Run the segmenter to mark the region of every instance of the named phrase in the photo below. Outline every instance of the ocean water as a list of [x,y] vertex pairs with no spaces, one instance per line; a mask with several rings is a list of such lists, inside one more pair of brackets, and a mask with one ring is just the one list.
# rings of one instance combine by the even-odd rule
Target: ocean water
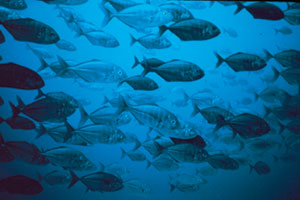
[[[118,163],[128,169],[130,173],[122,176],[124,183],[133,178],[138,178],[149,185],[151,192],[141,192],[133,191],[125,187],[121,190],[116,192],[86,192],[86,186],[79,182],[70,189],[66,185],[56,186],[51,186],[42,181],[44,192],[33,196],[14,195],[6,193],[0,193],[0,200],[30,199],[43,200],[58,199],[90,200],[103,199],[107,200],[114,199],[138,200],[147,199],[166,200],[170,199],[175,200],[187,199],[194,200],[230,199],[235,200],[295,200],[300,199],[300,172],[299,151],[287,152],[296,156],[297,160],[289,162],[281,160],[275,162],[273,156],[279,157],[285,154],[284,140],[279,134],[279,127],[273,116],[265,117],[264,105],[272,106],[261,99],[255,101],[254,92],[259,93],[267,87],[276,86],[295,96],[298,92],[298,86],[290,85],[281,77],[271,83],[261,80],[267,77],[273,77],[272,66],[280,71],[284,69],[275,59],[269,59],[266,67],[258,71],[250,72],[235,72],[225,63],[216,69],[217,59],[213,52],[217,52],[225,58],[237,52],[245,52],[265,57],[264,48],[273,54],[285,50],[294,49],[299,51],[300,37],[300,28],[289,24],[284,20],[273,20],[254,19],[245,9],[234,16],[236,6],[225,6],[216,2],[210,8],[210,1],[181,3],[197,18],[206,20],[215,24],[221,31],[220,35],[209,40],[199,41],[182,41],[168,30],[164,35],[173,43],[171,47],[164,49],[147,49],[138,44],[130,45],[130,34],[138,38],[145,34],[129,27],[116,18],[112,19],[102,30],[115,36],[121,45],[115,48],[108,48],[92,45],[84,36],[76,37],[74,31],[70,29],[62,18],[58,16],[58,8],[54,5],[50,5],[41,1],[27,0],[28,9],[16,11],[19,15],[35,19],[49,25],[55,29],[61,38],[72,42],[76,47],[77,51],[68,51],[62,50],[53,45],[42,45],[17,41],[1,26],[0,28],[4,35],[6,40],[0,47],[1,63],[13,62],[37,71],[41,64],[39,59],[27,46],[44,49],[55,57],[45,60],[50,63],[56,61],[56,56],[78,63],[94,59],[98,59],[118,65],[130,76],[142,74],[142,66],[131,69],[135,55],[140,61],[144,57],[149,58],[153,57],[165,61],[176,59],[185,60],[196,64],[204,71],[205,76],[199,80],[188,82],[167,82],[153,72],[146,75],[159,85],[159,89],[152,91],[135,91],[125,83],[119,87],[117,83],[88,83],[78,80],[56,77],[49,68],[39,72],[45,83],[42,92],[64,92],[77,99],[88,113],[92,112],[102,105],[106,95],[109,99],[115,97],[118,93],[147,94],[157,97],[156,104],[174,113],[178,118],[194,125],[205,140],[209,145],[207,150],[209,154],[222,153],[232,157],[237,156],[247,159],[249,163],[253,164],[258,161],[264,161],[270,166],[271,172],[265,175],[260,175],[255,172],[249,173],[249,165],[242,165],[236,170],[226,170],[218,169],[216,173],[210,176],[197,175],[195,170],[209,165],[205,162],[196,164],[190,163],[180,163],[180,169],[173,171],[159,171],[153,167],[146,169],[147,161],[139,162],[130,160],[127,156],[121,160],[121,147],[128,151],[132,148],[132,144],[116,144],[112,145],[98,144],[91,146],[80,146],[57,143],[46,135],[35,140],[36,131],[13,130],[5,123],[0,124],[0,131],[6,141],[26,141],[34,144],[41,149],[47,149],[59,146],[69,146],[80,151],[95,164],[100,163],[107,165],[111,163]],[[208,93],[203,92],[203,102],[201,108],[217,105],[229,110],[235,114],[246,112],[265,118],[271,127],[271,132],[259,138],[267,140],[274,140],[283,146],[266,151],[255,152],[244,149],[235,150],[234,144],[224,144],[215,137],[227,133],[232,133],[231,129],[225,128],[213,134],[214,125],[208,124],[200,114],[192,117],[193,108],[190,100],[183,106],[179,106],[175,103],[183,100],[183,90],[189,95],[208,89]],[[37,172],[43,174],[60,168],[51,164],[44,166],[39,166],[28,164],[18,160],[8,163],[0,163],[0,178],[21,174],[37,179]],[[207,183],[201,185],[200,189],[194,192],[170,191],[170,176],[183,173],[187,173],[205,178]],[[37,92],[6,88],[0,88],[0,93],[5,102],[0,108],[1,116],[5,119],[12,115],[8,101],[17,104],[17,95],[27,104],[33,102]],[[61,7],[71,7],[83,16],[85,20],[101,27],[104,15],[98,6],[99,0],[90,0],[86,3],[81,5]],[[129,124],[119,127],[124,133],[133,133],[142,142],[146,140],[148,128],[140,124],[133,118]],[[80,113],[78,109],[74,114],[68,117],[68,122],[77,129],[80,118]],[[276,33],[275,29],[286,27],[292,30],[291,34]],[[152,156],[142,147],[138,149],[145,154],[148,160],[153,160]],[[284,11],[287,7],[286,3],[272,3]],[[87,171],[75,172],[80,176],[92,173]],[[235,136],[247,146],[248,140]],[[285,130],[283,134],[286,138],[293,133]],[[154,138],[159,134],[152,130],[150,137]],[[93,123],[89,120],[86,124]],[[230,30],[230,34],[224,30]]]

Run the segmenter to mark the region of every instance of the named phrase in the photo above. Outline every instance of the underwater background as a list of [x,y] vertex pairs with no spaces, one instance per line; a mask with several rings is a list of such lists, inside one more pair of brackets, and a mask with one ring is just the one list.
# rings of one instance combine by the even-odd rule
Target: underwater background
[[[176,199],[204,200],[209,199],[254,200],[300,200],[300,158],[299,154],[300,148],[287,151],[284,144],[265,150],[247,150],[248,140],[236,135],[245,147],[229,143],[223,143],[220,139],[223,133],[232,133],[231,129],[225,127],[215,133],[213,132],[215,125],[210,124],[199,114],[191,118],[193,107],[191,101],[184,102],[183,90],[188,96],[199,92],[204,102],[198,107],[219,106],[229,110],[235,115],[246,112],[262,117],[270,124],[271,132],[259,138],[275,141],[282,144],[289,135],[296,135],[286,130],[279,135],[280,128],[272,115],[265,116],[264,104],[271,108],[277,104],[265,102],[261,99],[255,100],[255,94],[269,87],[276,86],[292,95],[298,94],[298,86],[288,84],[281,76],[274,82],[264,80],[273,76],[272,66],[281,72],[284,68],[274,59],[268,60],[266,67],[257,71],[234,72],[225,62],[216,69],[217,58],[213,52],[217,52],[224,58],[238,52],[244,52],[266,57],[265,49],[272,54],[291,49],[299,50],[300,38],[300,26],[291,25],[285,20],[273,20],[255,19],[245,9],[235,15],[236,5],[225,6],[216,2],[211,6],[209,1],[179,2],[189,10],[195,18],[206,20],[216,25],[221,31],[220,35],[212,39],[200,41],[182,41],[168,30],[164,34],[172,44],[168,49],[147,49],[138,43],[130,45],[130,34],[137,38],[145,34],[126,25],[114,17],[102,30],[116,37],[120,45],[114,48],[109,48],[93,45],[83,36],[77,37],[75,32],[69,28],[63,18],[58,17],[59,9],[56,5],[47,4],[43,1],[27,0],[27,9],[15,11],[20,15],[38,20],[54,28],[61,38],[69,41],[76,46],[76,51],[68,51],[57,48],[54,44],[44,45],[17,41],[1,26],[6,41],[0,45],[1,63],[13,62],[37,71],[41,65],[40,59],[27,47],[40,48],[54,56],[46,60],[48,64],[57,61],[57,55],[65,59],[78,63],[94,59],[98,59],[120,66],[126,73],[128,77],[141,74],[143,69],[140,65],[132,69],[135,56],[140,60],[153,57],[165,61],[177,59],[193,62],[205,72],[204,78],[189,82],[168,82],[152,72],[146,75],[156,82],[160,88],[152,91],[141,91],[135,90],[125,83],[120,86],[116,83],[90,83],[75,79],[58,77],[48,68],[38,72],[46,83],[42,89],[43,93],[56,92],[64,92],[78,100],[88,114],[103,105],[105,98],[111,99],[121,93],[136,95],[148,94],[152,96],[156,104],[175,114],[179,119],[189,122],[197,129],[208,145],[208,153],[223,153],[229,156],[238,156],[246,159],[252,164],[258,161],[265,161],[271,169],[270,173],[261,175],[254,172],[250,174],[248,164],[242,165],[236,170],[226,170],[218,169],[207,175],[196,173],[197,169],[209,166],[207,162],[199,163],[180,163],[180,169],[161,172],[153,167],[146,168],[147,160],[152,161],[152,156],[141,146],[139,150],[148,158],[141,162],[131,161],[127,155],[121,160],[121,147],[130,152],[133,144],[97,144],[90,146],[82,146],[57,143],[47,134],[36,139],[36,130],[12,130],[7,123],[0,123],[0,131],[6,141],[26,141],[34,144],[40,149],[48,149],[59,146],[69,146],[82,152],[85,156],[99,167],[101,162],[104,166],[117,163],[128,169],[129,173],[121,176],[124,182],[134,177],[146,183],[149,190],[142,191],[125,188],[115,192],[86,192],[86,186],[79,182],[68,190],[68,185],[51,186],[42,181],[43,192],[37,195],[28,196],[0,193],[0,200],[58,199],[127,199],[131,200],[148,199]],[[37,172],[43,175],[60,167],[51,164],[39,166],[16,160],[8,163],[0,163],[0,178],[18,174],[22,174],[37,180]],[[0,88],[0,93],[5,103],[0,108],[1,117],[5,119],[13,115],[8,101],[17,106],[17,95],[27,104],[33,102],[38,90],[29,91],[9,88]],[[170,191],[170,176],[185,173],[205,178],[207,183],[201,185],[200,189],[194,192]],[[101,27],[104,14],[98,6],[99,0],[90,0],[84,4],[69,6],[83,16],[85,20]],[[123,132],[136,135],[141,144],[146,140],[148,128],[140,124],[132,117],[130,123],[119,127]],[[80,113],[79,109],[67,119],[72,127],[77,128],[80,120]],[[295,154],[295,160],[274,159],[274,155],[279,158],[287,154]],[[282,10],[287,9],[287,4],[282,2],[272,2]],[[292,32],[287,34],[274,31],[287,26]],[[86,175],[91,172],[79,171],[78,176]],[[157,132],[151,131],[150,137],[155,138]],[[300,137],[295,137],[294,141],[299,145]],[[90,120],[85,124],[93,124]]]

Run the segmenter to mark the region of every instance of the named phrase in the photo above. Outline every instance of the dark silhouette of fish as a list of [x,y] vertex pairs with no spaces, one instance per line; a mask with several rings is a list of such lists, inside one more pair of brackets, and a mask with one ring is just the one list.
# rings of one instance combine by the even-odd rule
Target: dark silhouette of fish
[[27,8],[27,4],[26,4],[25,0],[1,0],[0,2],[0,6],[1,6],[11,9],[19,10],[23,10]]
[[39,74],[32,70],[26,67],[13,63],[3,63],[1,64],[0,65],[0,87],[4,87],[11,88],[29,90],[37,89],[42,88],[45,84],[43,80],[39,75]]
[[193,138],[185,139],[170,137],[170,138],[174,143],[175,144],[188,143],[193,144],[201,148],[203,148],[207,145],[206,144],[203,138],[199,135],[198,135]]
[[32,130],[36,128],[35,124],[31,120],[21,116],[14,116],[16,117],[11,117],[7,119],[4,119],[0,117],[0,125],[3,122],[5,122],[13,129],[31,130]]
[[41,193],[43,190],[43,188],[41,184],[37,181],[33,179],[23,175],[16,175],[14,176],[10,176],[6,178],[1,179],[0,182],[0,192],[7,192],[11,194],[34,195]]
[[4,21],[0,21],[0,22],[5,28],[14,38],[14,40],[31,42],[41,44],[52,44],[56,43],[60,39],[58,34],[57,33],[53,28],[48,25],[33,19],[29,18],[21,18],[19,19],[13,19]]

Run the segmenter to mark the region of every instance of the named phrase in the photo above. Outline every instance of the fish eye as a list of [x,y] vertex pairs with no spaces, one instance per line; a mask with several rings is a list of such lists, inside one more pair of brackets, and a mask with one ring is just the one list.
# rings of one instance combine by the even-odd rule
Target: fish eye
[[176,120],[171,120],[171,124],[175,125],[176,124]]
[[121,75],[124,73],[122,71],[118,71],[118,74]]

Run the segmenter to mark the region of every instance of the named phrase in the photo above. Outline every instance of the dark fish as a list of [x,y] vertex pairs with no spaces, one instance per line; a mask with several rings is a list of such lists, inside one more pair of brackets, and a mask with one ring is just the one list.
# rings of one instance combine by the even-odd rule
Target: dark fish
[[70,5],[78,5],[86,3],[89,0],[40,0],[38,1],[42,1],[48,4],[55,4]]
[[10,162],[16,159],[15,158],[13,155],[13,153],[12,155],[7,147],[6,147],[4,139],[1,133],[0,134],[0,163],[5,162]]
[[59,36],[55,30],[48,25],[45,24],[36,20],[29,18],[21,18],[19,19],[15,19],[9,20],[2,22],[0,20],[0,22],[5,28],[14,38],[14,40],[31,42],[41,44],[51,44],[55,43],[60,40]]
[[158,89],[159,87],[155,81],[149,78],[141,76],[133,76],[125,79],[120,82],[119,81],[119,85],[121,85],[125,82],[131,86],[134,90],[143,90],[150,91]]
[[160,27],[160,35],[161,35],[167,30],[169,30],[182,40],[185,41],[206,40],[211,39],[219,35],[220,31],[218,27],[212,23],[204,20],[198,19],[189,19],[181,21],[180,21],[171,25],[168,27],[164,25]]
[[0,192],[7,192],[11,194],[33,195],[35,195],[41,193],[43,190],[43,188],[41,184],[37,181],[33,179],[26,176],[20,175],[14,175],[16,176],[11,176],[0,180]]
[[172,60],[164,64],[154,68],[146,68],[150,66],[145,67],[143,72],[142,74],[143,76],[150,72],[154,72],[160,76],[166,81],[171,82],[182,82],[193,81],[201,79],[205,75],[203,70],[197,65],[193,63],[187,61],[177,60]]
[[45,85],[43,79],[34,71],[26,67],[13,63],[4,63],[0,64],[0,87],[4,87],[11,88],[29,90],[42,88]]
[[4,103],[4,101],[2,97],[0,95],[0,105],[3,105]]
[[298,119],[296,119],[291,121],[286,125],[284,125],[279,122],[280,128],[280,129],[279,133],[281,133],[286,129],[290,131],[295,134],[300,134],[300,118]]
[[272,109],[266,106],[264,106],[266,112],[265,116],[267,116],[271,113],[275,115],[278,119],[283,120],[293,120],[300,119],[300,106],[298,105],[284,105],[282,106],[281,106],[273,108]]
[[11,9],[19,10],[23,10],[27,8],[27,4],[26,4],[25,0],[1,0],[0,2],[0,6],[1,6]]
[[253,165],[249,164],[250,168],[250,172],[248,173],[251,173],[253,169],[257,172],[258,175],[269,174],[270,172],[270,167],[266,163],[262,161],[259,161],[254,164],[256,165]]
[[116,176],[115,175],[103,172],[98,172],[86,175],[80,178],[74,173],[75,172],[70,171],[72,178],[72,180],[68,188],[71,188],[76,182],[80,181],[86,186],[88,191],[110,192],[114,192],[120,190],[124,187],[123,182],[121,179]]
[[61,171],[55,170],[43,175],[42,176],[39,172],[38,174],[39,182],[44,181],[48,184],[52,186],[60,185],[64,185],[70,183],[71,181],[71,177],[70,173],[66,171]]
[[26,142],[12,141],[8,141],[10,142],[5,142],[5,145],[9,151],[16,159],[21,160],[27,163],[37,165],[45,165],[49,164],[49,160],[44,156],[43,156],[38,148],[33,144],[31,144]]
[[228,64],[235,72],[246,71],[255,71],[259,70],[263,68],[267,65],[266,61],[262,58],[256,55],[245,53],[239,52],[230,56],[225,59],[220,56],[219,54],[215,53],[216,56],[218,60],[216,67],[218,67],[224,62]]
[[143,67],[144,68],[150,69],[158,67],[164,64],[165,64],[165,62],[155,58],[152,58],[148,59],[144,57],[143,59],[144,60],[140,62],[136,56],[135,58],[135,62],[133,66],[131,67],[134,68],[138,65],[141,64]]
[[293,49],[289,49],[291,50],[286,50],[278,53],[274,55],[272,55],[269,51],[265,50],[264,50],[266,54],[268,60],[271,58],[273,58],[278,62],[284,67],[293,68],[300,68],[300,51],[295,50]]
[[170,137],[170,139],[175,143],[173,144],[178,144],[187,143],[195,145],[201,148],[203,148],[207,145],[206,144],[203,138],[199,135],[195,136],[194,138],[186,139],[176,138]]
[[220,154],[216,154],[214,155],[208,156],[208,158],[206,160],[213,168],[217,169],[234,170],[235,170],[239,168],[239,163],[233,159],[227,156],[228,155]]
[[22,100],[18,96],[18,105],[17,107],[15,106],[10,102],[11,107],[13,112],[13,115],[16,116],[20,113],[22,113],[38,122],[43,122],[47,121],[50,122],[65,122],[67,117],[71,115],[75,112],[77,107],[72,104],[73,103],[66,100],[62,100],[49,97],[47,97],[37,100],[32,103],[25,105]]
[[199,113],[206,119],[209,124],[217,124],[219,120],[219,116],[221,116],[225,119],[232,118],[233,116],[233,114],[226,110],[217,106],[210,107],[202,109],[199,109],[197,105],[193,103],[194,111],[193,110],[192,116],[194,116],[198,114]]
[[12,129],[31,130],[32,130],[36,128],[35,124],[31,120],[24,117],[19,116],[15,116],[7,119],[2,119],[0,116],[0,125],[2,122],[6,122]]
[[179,166],[178,162],[177,162],[169,156],[164,154],[160,156],[155,160],[151,162],[147,160],[147,167],[148,169],[151,165],[159,171],[171,171],[179,169],[180,166]]
[[276,100],[283,104],[283,103],[289,101],[287,100],[291,98],[291,95],[286,92],[286,91],[282,89],[277,87],[278,86],[271,86],[266,88],[258,94],[259,93],[254,92],[255,101],[256,101],[260,98],[264,101],[270,103],[275,103],[276,101]]
[[271,129],[267,122],[263,119],[255,115],[247,113],[243,113],[243,114],[238,115],[228,120],[223,120],[225,119],[221,116],[220,115],[220,119],[216,126],[215,131],[222,127],[227,125],[230,126],[233,131],[234,135],[238,134],[242,137],[246,139],[249,138],[258,137],[268,133]]
[[293,7],[295,8],[290,8],[284,11],[284,19],[291,25],[300,25],[300,8],[298,7]]
[[0,31],[0,44],[5,42],[5,38],[1,30]]
[[245,8],[254,18],[258,19],[275,20],[279,20],[284,18],[284,14],[282,10],[276,6],[272,4],[263,2],[252,3],[252,4],[246,6],[244,5],[240,2],[236,2],[237,6],[237,8],[235,12],[235,14],[239,13],[241,10]]

